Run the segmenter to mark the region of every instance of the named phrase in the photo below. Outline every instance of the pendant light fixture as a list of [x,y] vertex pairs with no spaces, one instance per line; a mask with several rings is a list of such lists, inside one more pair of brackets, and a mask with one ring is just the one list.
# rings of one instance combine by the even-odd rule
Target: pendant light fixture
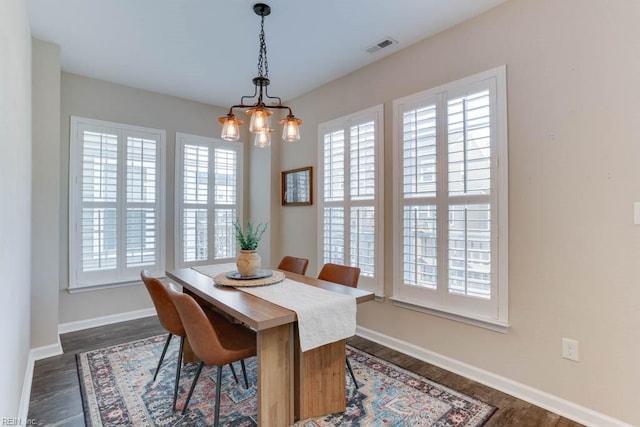
[[[254,94],[250,96],[242,96],[240,104],[231,106],[227,115],[218,119],[222,126],[222,139],[229,141],[237,141],[240,136],[239,128],[244,122],[235,116],[233,110],[237,108],[246,108],[245,112],[250,118],[249,131],[255,135],[254,145],[261,148],[270,146],[271,134],[274,130],[270,125],[270,117],[275,109],[281,109],[288,110],[288,115],[279,123],[283,125],[282,137],[284,141],[294,142],[300,139],[299,127],[302,121],[294,116],[290,107],[282,104],[281,98],[269,95],[267,89],[270,82],[268,75],[268,64],[264,30],[264,20],[271,12],[270,6],[262,3],[258,3],[253,6],[254,12],[261,17],[261,28],[259,36],[260,46],[258,61],[258,76],[253,78]],[[256,99],[255,104],[245,104],[245,99]],[[275,102],[269,105],[265,104],[265,100],[272,100]]]

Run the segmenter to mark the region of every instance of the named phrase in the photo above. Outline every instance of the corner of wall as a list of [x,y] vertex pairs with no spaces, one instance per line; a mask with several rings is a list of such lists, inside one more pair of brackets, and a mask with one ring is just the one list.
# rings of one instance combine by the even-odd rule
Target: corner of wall
[[60,194],[61,154],[60,137],[61,81],[60,46],[32,38],[32,119],[31,123],[32,141],[32,205],[31,226],[32,230],[31,271],[32,294],[31,299],[31,347],[52,346],[59,341],[57,331],[59,308],[60,229],[58,225],[60,220]]

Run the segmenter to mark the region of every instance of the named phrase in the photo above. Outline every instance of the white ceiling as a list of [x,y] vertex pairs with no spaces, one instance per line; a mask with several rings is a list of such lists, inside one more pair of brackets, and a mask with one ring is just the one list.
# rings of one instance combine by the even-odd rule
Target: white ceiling
[[[28,0],[30,25],[33,37],[61,45],[61,70],[94,78],[220,106],[228,106],[239,102],[241,96],[253,94],[252,78],[256,76],[259,44],[260,17],[253,12],[253,0]],[[507,0],[325,0],[314,2],[307,0],[268,0],[273,12],[264,20],[270,79],[270,94],[289,100],[492,8]],[[372,54],[366,52],[367,48],[387,37],[397,40],[397,44]]]

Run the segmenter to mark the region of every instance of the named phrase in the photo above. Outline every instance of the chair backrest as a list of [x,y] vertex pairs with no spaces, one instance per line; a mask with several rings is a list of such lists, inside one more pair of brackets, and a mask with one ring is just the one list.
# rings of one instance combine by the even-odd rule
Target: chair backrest
[[169,296],[166,286],[158,279],[151,276],[146,269],[141,272],[141,277],[156,309],[158,317],[162,326],[171,333],[178,336],[185,336],[185,331],[180,317],[172,301]]
[[277,268],[283,270],[303,275],[305,274],[309,263],[308,259],[289,256],[284,256],[281,261]]
[[176,291],[172,289],[168,289],[168,293],[182,320],[191,348],[197,357],[208,365],[224,365],[228,363],[227,351],[222,345],[217,331],[214,325],[217,324],[229,323],[225,318],[211,311],[207,315],[202,308],[190,295]]
[[353,267],[329,263],[327,263],[322,268],[318,276],[319,279],[351,287],[357,287],[359,277],[361,269],[357,267]]

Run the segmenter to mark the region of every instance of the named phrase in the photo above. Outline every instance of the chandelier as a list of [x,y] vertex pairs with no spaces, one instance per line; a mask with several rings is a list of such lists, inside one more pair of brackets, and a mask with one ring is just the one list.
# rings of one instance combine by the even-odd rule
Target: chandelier
[[[240,104],[231,106],[228,114],[218,119],[222,126],[222,139],[229,141],[237,141],[239,137],[239,127],[244,122],[235,116],[233,110],[237,108],[246,108],[245,112],[250,118],[249,132],[255,134],[254,145],[261,148],[270,146],[272,133],[274,129],[270,127],[270,117],[275,109],[288,110],[288,115],[279,123],[283,125],[282,137],[284,141],[294,142],[300,139],[299,128],[302,121],[294,116],[290,107],[282,104],[281,98],[269,95],[267,90],[270,83],[268,76],[268,64],[264,30],[264,20],[271,12],[270,6],[262,3],[258,3],[253,6],[254,12],[261,17],[261,28],[259,36],[260,46],[258,61],[258,76],[253,78],[254,92],[252,96],[242,96]],[[245,104],[245,100],[255,99],[255,104]],[[265,100],[274,103],[266,105]]]

